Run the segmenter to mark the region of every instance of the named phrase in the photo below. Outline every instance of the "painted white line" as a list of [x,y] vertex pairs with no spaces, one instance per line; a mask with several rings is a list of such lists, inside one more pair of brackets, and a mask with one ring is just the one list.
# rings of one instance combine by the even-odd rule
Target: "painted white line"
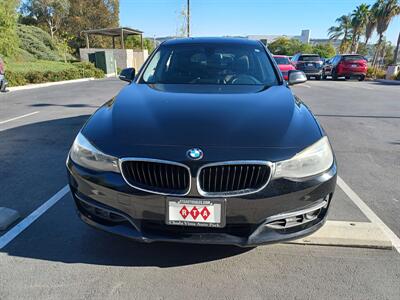
[[30,113],[20,116],[9,119],[4,121],[0,121],[0,125],[13,121],[26,117],[39,113],[39,111],[35,111],[35,112]]
[[303,83],[303,84],[298,85],[298,87],[303,87],[310,88],[312,87],[308,85]]
[[379,227],[390,240],[392,243],[394,248],[400,253],[400,239],[367,205],[348,185],[344,182],[342,178],[338,176],[337,179],[337,183],[339,186],[345,193],[356,205],[372,223]]
[[24,219],[3,235],[0,238],[0,249],[4,248],[8,244],[35,221],[56,203],[66,195],[69,191],[69,187],[70,186],[66,185],[54,195],[34,211]]
[[349,247],[376,248],[377,249],[394,249],[391,241],[382,231],[378,226],[370,222],[354,222],[334,221],[328,220],[322,228],[309,236],[293,241],[287,242],[289,243],[313,245],[340,246]]

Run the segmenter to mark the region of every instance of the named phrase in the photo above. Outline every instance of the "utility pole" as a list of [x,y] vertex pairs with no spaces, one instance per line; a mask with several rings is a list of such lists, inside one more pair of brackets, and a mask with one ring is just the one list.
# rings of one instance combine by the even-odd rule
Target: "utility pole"
[[187,0],[187,11],[186,15],[187,21],[186,19],[187,27],[187,37],[190,37],[190,0]]

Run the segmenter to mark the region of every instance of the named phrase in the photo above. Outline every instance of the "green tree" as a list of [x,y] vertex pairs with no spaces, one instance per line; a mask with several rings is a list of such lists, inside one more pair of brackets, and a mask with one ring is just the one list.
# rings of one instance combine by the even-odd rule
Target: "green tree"
[[17,8],[20,2],[16,0],[0,0],[0,35],[1,33],[0,42],[0,54],[7,56],[14,56],[19,44],[19,40],[16,32],[17,18]]
[[356,7],[356,8],[351,15],[352,19],[351,20],[352,29],[352,33],[351,52],[357,52],[358,45],[360,37],[362,33],[365,29],[365,27],[368,21],[369,11],[369,5],[363,4],[360,5]]
[[349,44],[349,40],[351,39],[352,31],[351,20],[351,16],[349,15],[343,15],[335,20],[337,24],[338,22],[338,26],[331,26],[328,30],[329,39],[332,40],[336,40],[341,39],[341,42],[339,48],[339,53],[343,53],[347,52]]
[[[140,49],[141,47],[140,37],[138,36],[134,36],[130,35],[132,36],[128,36],[125,41],[125,47],[127,48],[136,49]],[[143,43],[143,47],[149,51],[149,54],[154,48],[154,44],[152,40],[150,39],[144,38]]]
[[278,38],[269,44],[268,45],[269,50],[273,53],[277,55],[293,55],[291,49],[291,41],[289,38],[285,37],[282,37]]
[[[62,25],[60,26],[61,31],[73,36],[73,38],[69,43],[70,46],[76,50],[85,46],[85,40],[81,33],[82,31],[92,29],[119,27],[119,0],[92,0],[88,1],[76,0],[69,0],[70,4],[69,13]],[[94,47],[111,47],[113,41],[108,37],[104,37],[94,36],[90,38],[90,44]]]
[[320,55],[320,57],[327,58],[333,57],[336,53],[334,46],[330,43],[327,44],[317,44],[313,46],[313,50],[312,52]]
[[37,24],[47,29],[50,34],[52,39],[54,39],[54,35],[59,28],[69,12],[70,4],[69,0],[29,0],[23,3],[22,9],[22,13],[28,17],[36,21]]

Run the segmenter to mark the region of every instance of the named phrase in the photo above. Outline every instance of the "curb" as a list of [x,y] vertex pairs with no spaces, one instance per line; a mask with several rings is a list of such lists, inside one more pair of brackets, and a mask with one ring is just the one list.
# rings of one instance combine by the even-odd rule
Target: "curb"
[[61,81],[44,83],[36,84],[32,84],[23,86],[11,87],[10,87],[6,89],[10,92],[24,90],[39,88],[47,87],[72,83],[87,82],[85,81],[97,80],[93,77],[89,78],[85,78],[72,80]]
[[377,79],[373,81],[377,82],[382,83],[389,85],[400,85],[400,80],[395,80],[381,79]]
[[324,246],[331,246],[352,247],[361,248],[384,249],[393,249],[392,243],[381,230],[381,229],[372,223],[366,222],[354,222],[332,221],[327,221],[325,225],[319,230],[313,234],[304,238],[298,240],[287,242],[289,244],[315,245]]

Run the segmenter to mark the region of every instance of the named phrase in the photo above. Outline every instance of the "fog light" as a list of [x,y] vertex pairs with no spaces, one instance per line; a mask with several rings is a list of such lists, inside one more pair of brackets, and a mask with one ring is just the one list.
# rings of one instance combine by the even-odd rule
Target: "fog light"
[[316,209],[318,210],[315,210],[311,212],[307,213],[304,215],[305,219],[309,220],[313,220],[314,219],[318,216],[321,211],[321,209]]

